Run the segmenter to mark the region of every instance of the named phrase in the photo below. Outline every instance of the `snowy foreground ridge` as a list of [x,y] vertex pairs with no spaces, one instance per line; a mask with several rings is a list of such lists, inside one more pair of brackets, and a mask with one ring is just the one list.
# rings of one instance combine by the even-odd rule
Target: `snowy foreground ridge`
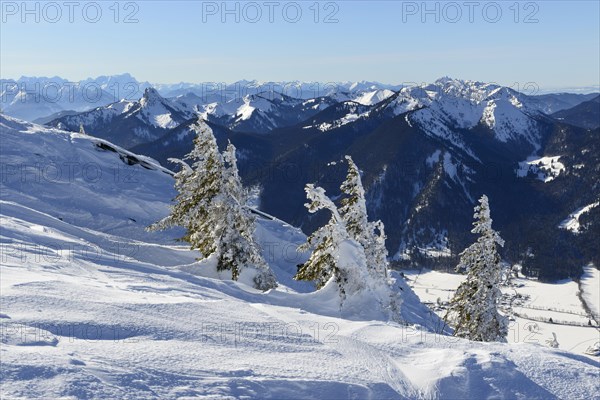
[[326,289],[315,294],[308,284],[291,280],[297,264],[305,260],[293,250],[306,239],[301,232],[277,220],[259,219],[258,235],[266,257],[281,285],[265,295],[241,283],[206,277],[196,255],[174,240],[181,232],[147,233],[144,228],[167,214],[174,193],[172,176],[152,161],[91,137],[50,129],[0,116],[2,181],[0,249],[1,399],[65,398],[144,399],[162,398],[259,399],[498,399],[598,399],[600,379],[598,359],[529,343],[477,343],[435,334],[440,320],[421,304],[410,288],[401,281],[404,298],[402,314],[407,325],[392,323],[366,309],[348,310],[341,316],[335,306],[336,300]]

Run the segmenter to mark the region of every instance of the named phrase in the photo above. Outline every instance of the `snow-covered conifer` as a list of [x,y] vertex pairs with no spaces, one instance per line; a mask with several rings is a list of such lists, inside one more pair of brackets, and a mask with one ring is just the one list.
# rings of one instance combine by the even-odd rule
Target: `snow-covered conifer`
[[362,182],[359,169],[350,156],[345,156],[348,166],[348,172],[345,180],[340,187],[345,197],[342,200],[342,206],[339,211],[345,223],[347,231],[351,238],[357,241],[364,249],[370,273],[375,277],[380,276],[385,277],[387,274],[387,251],[385,247],[385,235],[383,223],[380,221],[370,223],[368,219],[365,196],[365,191]]
[[203,120],[190,127],[195,131],[194,148],[183,160],[177,160],[181,164],[188,165],[186,161],[190,162],[191,166],[181,168],[179,172],[175,174],[175,187],[178,193],[174,200],[170,215],[149,227],[150,230],[160,230],[175,226],[183,226],[186,230],[186,234],[180,239],[189,243],[192,249],[199,250],[203,257],[207,257],[217,251],[217,245],[220,234],[219,229],[222,224],[220,210],[217,206],[222,203],[223,191],[223,178],[224,164],[215,139],[210,128]]
[[326,194],[324,189],[320,187],[316,187],[312,184],[306,184],[305,191],[310,202],[305,205],[310,213],[315,213],[320,210],[328,210],[331,214],[328,223],[314,232],[308,239],[306,243],[300,247],[301,252],[313,249],[309,260],[300,266],[297,273],[294,278],[298,280],[302,280],[315,281],[317,289],[322,288],[330,279],[333,276],[342,290],[346,278],[339,266],[339,247],[342,242],[349,239],[345,226],[336,206]]
[[[315,281],[318,290],[323,287],[331,280],[335,280],[343,304],[346,299],[356,299],[359,292],[368,293],[367,297],[377,301],[382,310],[390,313],[392,319],[398,320],[401,301],[397,293],[392,290],[393,282],[389,281],[384,274],[377,276],[370,271],[363,246],[348,233],[345,222],[334,203],[326,195],[324,189],[308,184],[305,189],[310,203],[305,204],[310,212],[314,213],[320,210],[328,210],[331,215],[327,224],[316,231],[309,237],[307,243],[301,246],[300,251],[312,250],[311,256],[307,262],[300,266],[294,279]],[[378,245],[385,247],[385,235],[381,226]],[[386,258],[380,248],[379,252]]]
[[[254,286],[261,290],[267,290],[276,286],[275,277],[263,258],[254,237],[254,220],[245,205],[246,196],[238,172],[234,146],[230,144],[223,156],[219,151],[212,131],[206,123],[201,120],[191,127],[197,135],[194,141],[194,149],[182,160],[174,160],[183,166],[175,176],[175,186],[178,192],[169,216],[149,227],[150,230],[160,230],[175,226],[183,226],[187,233],[180,239],[189,243],[192,249],[199,250],[203,257],[215,255],[218,271],[231,271],[232,280],[237,280],[244,268],[253,268],[256,272],[253,278]],[[191,161],[191,167],[183,160]]]
[[478,240],[461,253],[457,271],[466,270],[467,276],[465,281],[460,285],[450,303],[449,309],[445,319],[454,329],[454,335],[477,341],[504,341],[507,334],[507,323],[506,318],[499,314],[497,308],[501,295],[500,289],[501,267],[501,262],[496,245],[503,246],[504,241],[497,232],[493,230],[489,204],[487,196],[483,195],[475,209],[473,228],[471,232],[479,235]]
[[363,187],[359,169],[350,156],[345,156],[348,166],[348,171],[347,176],[340,188],[345,196],[342,200],[342,206],[339,211],[345,223],[348,234],[357,241],[364,247],[368,247],[371,237],[368,233],[369,229],[365,197],[365,192]]
[[373,244],[371,252],[367,257],[372,256],[373,260],[372,264],[375,273],[379,276],[387,277],[388,261],[387,262],[388,253],[385,242],[387,238],[383,222],[378,220],[370,224],[370,230],[373,234]]
[[255,268],[256,272],[253,279],[255,287],[261,290],[266,290],[277,287],[275,277],[261,254],[260,249],[254,238],[255,219],[246,206],[247,193],[242,184],[238,172],[235,148],[230,142],[223,156],[226,167],[224,173],[225,182],[224,215],[225,219],[219,243],[219,256],[217,266],[218,270],[231,270],[233,280],[237,280],[242,269],[249,267]]

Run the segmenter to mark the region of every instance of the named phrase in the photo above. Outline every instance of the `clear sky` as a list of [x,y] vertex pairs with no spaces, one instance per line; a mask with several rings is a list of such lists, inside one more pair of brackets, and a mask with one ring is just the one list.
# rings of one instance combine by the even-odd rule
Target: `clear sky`
[[17,78],[22,75],[59,76],[73,80],[96,76],[129,72],[139,80],[164,83],[184,82],[231,82],[239,79],[326,81],[371,80],[396,84],[406,82],[430,82],[442,76],[494,82],[510,86],[534,81],[542,88],[566,88],[598,85],[600,78],[600,1],[519,1],[477,2],[343,1],[331,2],[299,1],[214,2],[196,1],[151,1],[119,2],[115,8],[115,1],[77,1],[70,7],[61,0],[56,2],[27,2],[25,10],[21,1],[2,1],[0,76],[4,78]]

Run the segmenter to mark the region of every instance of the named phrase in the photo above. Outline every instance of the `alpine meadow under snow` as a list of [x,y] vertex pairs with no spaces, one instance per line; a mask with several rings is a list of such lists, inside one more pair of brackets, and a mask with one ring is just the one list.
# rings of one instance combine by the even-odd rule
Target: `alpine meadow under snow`
[[[394,270],[389,263],[385,244],[388,227],[370,214],[359,162],[349,156],[339,161],[345,178],[335,182],[339,195],[309,181],[305,182],[306,206],[317,227],[309,234],[250,205],[251,194],[238,175],[238,153],[233,145],[219,148],[210,126],[198,118],[192,122],[196,143],[186,159],[177,161],[176,174],[152,159],[94,136],[46,127],[0,114],[2,182],[1,217],[1,398],[130,399],[174,398],[245,399],[593,399],[600,391],[600,365],[594,337],[598,338],[599,271],[590,263],[579,280],[547,283],[524,277],[516,264],[509,269],[497,252],[504,242],[495,230],[494,198],[480,197],[470,246],[463,250],[459,267],[466,268],[467,276],[438,272]],[[593,223],[584,218],[598,208],[592,206],[574,211],[559,229],[581,236]],[[499,113],[497,119],[489,120],[500,140],[509,139],[508,126]],[[391,98],[386,90],[359,98],[362,105]],[[434,108],[421,116],[440,122],[447,116]],[[472,324],[473,318],[493,328],[478,331]],[[167,119],[149,119],[158,124]],[[468,126],[472,121],[455,122]]]

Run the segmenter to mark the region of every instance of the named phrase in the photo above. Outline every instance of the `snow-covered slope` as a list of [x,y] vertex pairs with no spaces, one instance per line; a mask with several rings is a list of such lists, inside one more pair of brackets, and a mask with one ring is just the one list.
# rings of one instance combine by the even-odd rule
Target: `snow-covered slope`
[[522,399],[591,398],[597,393],[598,363],[567,352],[524,343],[516,345],[472,343],[432,333],[436,318],[423,307],[403,281],[405,325],[393,324],[366,310],[348,311],[342,319],[329,292],[309,293],[310,288],[289,279],[301,257],[292,250],[305,236],[278,220],[261,219],[258,233],[266,257],[283,285],[264,295],[243,284],[206,277],[193,252],[174,240],[181,232],[148,233],[143,228],[166,214],[173,192],[171,176],[151,161],[93,137],[40,127],[2,116],[0,120],[2,177],[2,198],[0,203],[2,264],[1,307],[2,396],[9,398],[205,398],[292,399],[385,398],[389,399],[448,398],[518,398]]
[[[537,148],[541,137],[541,133],[534,117],[538,117],[538,111],[532,108],[527,107],[524,96],[517,92],[505,87],[477,82],[443,78],[426,88],[425,92],[431,101],[427,108],[417,111],[410,118],[420,124],[425,131],[434,136],[447,138],[457,129],[469,130],[481,125],[491,130],[498,141],[505,142],[512,140],[524,140]],[[427,100],[421,97],[421,101]]]
[[388,98],[394,94],[394,92],[390,90],[386,89],[377,90],[365,92],[354,98],[355,102],[365,105],[373,105],[378,103]]
[[581,233],[582,229],[579,219],[582,215],[588,212],[592,209],[600,205],[600,201],[593,203],[580,208],[569,215],[559,226],[559,228],[567,230],[572,232],[576,234]]
[[546,183],[552,181],[562,173],[565,169],[565,165],[560,162],[560,156],[546,156],[542,157],[532,156],[525,161],[519,162],[519,166],[516,171],[517,176],[521,178],[529,176],[530,174],[537,179]]
[[[442,78],[427,86],[406,86],[395,92],[388,90],[377,90],[365,92],[353,98],[354,102],[373,107],[363,116],[385,115],[392,117],[411,112],[407,119],[411,125],[416,124],[428,135],[442,139],[468,151],[465,141],[460,131],[469,131],[481,126],[492,132],[496,140],[503,143],[513,141],[529,143],[534,150],[539,148],[542,132],[536,119],[542,116],[531,98],[509,88],[487,83],[447,78]],[[354,120],[358,117],[350,113],[340,120]],[[345,124],[333,124],[328,130]]]

